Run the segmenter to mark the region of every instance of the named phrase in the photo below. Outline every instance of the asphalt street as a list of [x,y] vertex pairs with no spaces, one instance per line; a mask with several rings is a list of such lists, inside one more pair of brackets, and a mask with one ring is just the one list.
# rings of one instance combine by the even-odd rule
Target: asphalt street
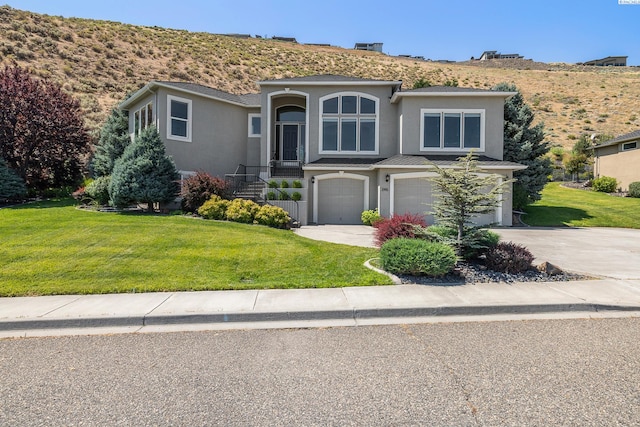
[[0,425],[226,425],[288,425],[564,425],[640,425],[640,319],[558,320],[430,324],[313,329],[253,330],[18,339],[0,340]]

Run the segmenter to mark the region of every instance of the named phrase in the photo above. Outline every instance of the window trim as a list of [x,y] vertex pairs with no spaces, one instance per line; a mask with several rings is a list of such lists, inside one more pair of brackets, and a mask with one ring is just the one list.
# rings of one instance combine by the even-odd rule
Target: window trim
[[[420,152],[468,152],[472,150],[479,152],[485,152],[485,146],[486,109],[440,109],[422,108],[419,115],[420,124]],[[440,147],[424,147],[424,118],[426,114],[440,114]],[[444,140],[445,132],[444,119],[446,113],[456,113],[460,114],[460,143],[459,147],[444,147]],[[480,147],[474,147],[468,148],[464,147],[464,140],[465,114],[477,114],[480,113]]]
[[[192,100],[171,95],[167,95],[167,127],[166,134],[167,139],[172,140],[187,142],[192,142]],[[171,115],[171,101],[175,101],[179,102],[188,104],[187,119],[186,118],[187,125],[187,136],[185,137],[178,135],[174,135],[170,132],[172,127],[171,125],[173,118]],[[183,120],[185,119],[176,118],[179,120]]]
[[[149,101],[142,106],[138,109],[134,111],[133,131],[132,135],[136,136],[143,130],[151,126],[155,126],[155,109],[153,105],[153,101]],[[151,117],[149,117],[149,111],[151,111]]]
[[[261,113],[249,113],[248,116],[248,137],[252,138],[256,138],[261,137],[262,125]],[[260,119],[260,133],[255,134],[254,132],[253,134],[253,119],[256,118],[256,117]]]
[[[319,130],[318,151],[320,155],[332,154],[351,155],[362,155],[366,156],[379,154],[379,142],[380,134],[379,130],[380,124],[380,99],[373,95],[364,92],[346,91],[328,94],[319,98]],[[374,144],[375,150],[371,151],[364,151],[360,150],[360,145],[361,120],[374,120],[375,126],[375,135]],[[342,143],[341,139],[342,127],[342,119],[356,121],[356,150],[341,150]],[[323,124],[325,119],[338,122],[338,138],[336,150],[324,150],[323,143]],[[357,109],[355,114],[351,113],[342,113],[342,96],[357,96]],[[338,97],[338,113],[324,113],[324,101]],[[364,98],[375,102],[375,113],[360,113],[361,103],[360,98]]]

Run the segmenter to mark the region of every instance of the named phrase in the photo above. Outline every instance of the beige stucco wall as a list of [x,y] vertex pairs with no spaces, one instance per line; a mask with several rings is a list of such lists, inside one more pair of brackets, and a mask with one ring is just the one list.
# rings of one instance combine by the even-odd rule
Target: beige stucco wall
[[411,155],[448,154],[465,153],[467,150],[448,151],[436,150],[424,151],[420,150],[421,109],[485,109],[485,150],[476,150],[477,154],[499,160],[503,159],[503,116],[504,99],[500,97],[468,96],[458,96],[419,97],[407,96],[400,98],[398,113],[402,116],[401,139],[402,154]]
[[616,178],[618,181],[618,185],[623,191],[627,191],[630,183],[640,181],[640,149],[636,149],[625,151],[620,151],[620,145],[614,145],[597,149],[594,164],[594,174],[596,177],[607,176]]

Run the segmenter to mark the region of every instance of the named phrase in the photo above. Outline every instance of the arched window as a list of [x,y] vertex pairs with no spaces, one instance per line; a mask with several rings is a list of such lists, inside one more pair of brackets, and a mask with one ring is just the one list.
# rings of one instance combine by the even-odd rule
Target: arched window
[[301,107],[295,106],[284,106],[277,109],[276,121],[281,122],[305,122],[306,116],[305,109]]
[[321,146],[320,153],[351,153],[378,154],[379,99],[370,95],[359,93],[348,92],[344,93],[333,94],[320,98],[321,133],[320,138]]

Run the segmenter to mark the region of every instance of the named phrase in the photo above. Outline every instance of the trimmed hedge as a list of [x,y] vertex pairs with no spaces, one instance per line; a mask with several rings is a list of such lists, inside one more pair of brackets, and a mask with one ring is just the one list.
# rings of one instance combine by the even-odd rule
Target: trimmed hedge
[[631,197],[636,198],[640,198],[640,182],[633,182],[629,184],[628,192],[628,196]]
[[457,259],[455,252],[451,247],[445,244],[436,242],[430,242],[422,239],[402,238],[397,238],[389,240],[383,244],[380,250],[380,255],[382,268],[390,273],[401,274],[435,276],[441,276],[451,271],[455,266]]

